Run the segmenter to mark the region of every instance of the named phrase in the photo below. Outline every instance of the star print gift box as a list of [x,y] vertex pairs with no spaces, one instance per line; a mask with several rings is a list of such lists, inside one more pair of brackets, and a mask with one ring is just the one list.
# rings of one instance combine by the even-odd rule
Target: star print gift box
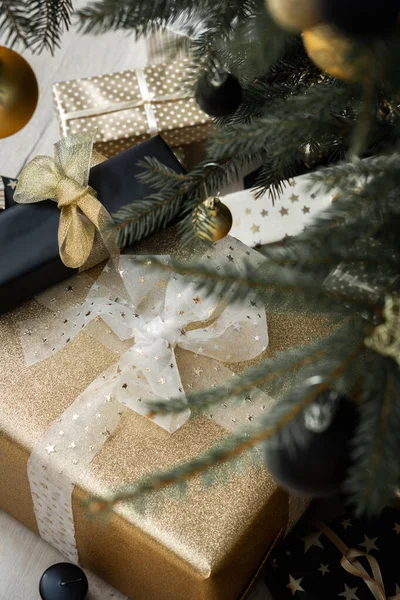
[[[168,276],[153,269],[148,255],[157,255],[162,263],[167,265],[169,254],[183,260],[184,249],[172,228],[135,245],[135,255],[121,255],[117,270],[111,261],[105,267],[79,273],[0,317],[0,388],[0,507],[60,550],[68,561],[81,563],[134,600],[235,600],[242,598],[275,539],[300,516],[305,503],[290,497],[272,480],[256,451],[250,462],[247,456],[229,478],[223,469],[216,485],[207,488],[199,477],[190,481],[184,497],[165,491],[147,497],[144,511],[127,502],[117,504],[108,520],[88,517],[85,501],[93,497],[106,497],[113,491],[144,476],[184,462],[204,452],[240,425],[255,426],[257,415],[268,409],[271,399],[260,389],[250,393],[234,408],[222,405],[211,412],[191,416],[188,410],[172,419],[148,419],[144,399],[184,395],[201,387],[221,384],[243,368],[241,361],[258,358],[268,343],[266,312],[257,298],[249,307],[225,306],[215,322],[205,325],[215,308],[211,301],[175,275]],[[261,260],[261,256],[231,237],[206,250],[210,260],[228,263],[228,255],[240,266],[243,259]],[[293,320],[289,333],[269,343],[272,352],[292,342]],[[282,329],[283,322],[271,315],[270,328]],[[146,254],[146,262],[138,261],[139,254]]]
[[212,119],[197,106],[192,95],[185,91],[185,78],[191,61],[185,60],[149,66],[142,70],[135,70],[57,83],[53,87],[55,109],[60,125],[61,135],[68,135],[81,132],[92,132],[96,134],[95,149],[105,156],[110,157],[157,134],[161,135],[171,148],[175,149],[195,142],[201,142],[209,136],[212,126]]
[[268,585],[274,597],[283,600],[298,598],[305,600],[392,600],[400,600],[400,582],[399,567],[400,545],[400,511],[396,508],[386,508],[379,517],[371,519],[357,519],[350,515],[345,515],[327,524],[317,521],[311,527],[299,524],[285,541],[280,543],[272,555],[268,570]]

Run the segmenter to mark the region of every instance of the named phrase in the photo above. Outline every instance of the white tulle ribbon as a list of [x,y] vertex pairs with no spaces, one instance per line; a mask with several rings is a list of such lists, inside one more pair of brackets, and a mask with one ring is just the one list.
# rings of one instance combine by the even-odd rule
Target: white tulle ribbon
[[[118,271],[111,260],[94,284],[86,274],[80,274],[55,290],[49,290],[37,298],[44,308],[41,318],[20,323],[21,341],[28,366],[48,358],[63,348],[82,330],[95,336],[104,344],[119,352],[121,358],[92,382],[36,444],[28,462],[28,474],[36,518],[41,537],[59,549],[70,560],[78,562],[79,556],[76,544],[72,505],[72,492],[75,485],[86,486],[85,474],[91,462],[118,425],[126,406],[143,415],[147,415],[149,408],[146,401],[180,396],[186,399],[177,363],[186,364],[185,369],[191,369],[200,382],[202,369],[197,362],[200,356],[216,358],[215,368],[221,381],[235,375],[222,364],[248,360],[260,354],[269,344],[265,309],[255,295],[244,303],[234,302],[221,304],[221,299],[198,291],[196,283],[178,275],[154,268],[153,259],[122,255]],[[262,390],[253,390],[232,412],[224,404],[213,409],[213,420],[229,431],[242,422],[251,423],[258,413],[267,410],[272,401]],[[210,251],[206,258],[221,263],[235,261],[239,270],[243,268],[244,248],[240,242],[226,240]],[[179,415],[156,416],[155,422],[172,433],[189,418],[189,408]],[[186,353],[183,362],[176,360],[175,352],[178,347],[193,353],[192,357]],[[247,250],[255,262],[263,260],[256,252]],[[209,385],[209,375],[204,374],[203,386]],[[168,257],[158,257],[163,263],[168,264]]]
[[[33,333],[22,337],[27,363],[34,364],[59,351],[82,330],[95,320],[102,319],[121,341],[133,340],[131,345],[118,362],[117,371],[111,382],[105,381],[101,389],[139,414],[146,415],[149,409],[143,400],[162,399],[185,396],[174,350],[178,346],[195,354],[210,357],[225,363],[241,362],[257,357],[268,345],[268,335],[265,309],[255,296],[244,304],[230,301],[221,312],[219,297],[199,292],[195,282],[181,276],[165,274],[151,264],[151,258],[145,262],[134,256],[121,256],[118,272],[109,264],[91,288],[85,301],[78,306],[60,312],[56,320],[53,316],[35,323],[24,322],[23,327]],[[191,412],[187,409],[183,414],[156,416],[154,421],[169,432],[176,431],[188,418]],[[156,257],[167,264],[169,257]],[[204,322],[211,319],[211,323],[204,327]],[[219,311],[219,316],[212,318]]]

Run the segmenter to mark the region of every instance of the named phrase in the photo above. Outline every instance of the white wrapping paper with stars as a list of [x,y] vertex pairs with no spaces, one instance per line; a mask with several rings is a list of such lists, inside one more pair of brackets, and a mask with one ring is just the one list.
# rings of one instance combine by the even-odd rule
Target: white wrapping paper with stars
[[329,194],[309,192],[310,180],[310,175],[302,175],[291,180],[291,184],[288,183],[274,203],[268,193],[258,198],[256,189],[248,189],[227,195],[222,198],[223,202],[230,208],[233,218],[233,224],[230,234],[249,246],[253,247],[264,244],[276,242],[298,234],[311,222],[315,215],[329,206],[336,195],[336,191]]

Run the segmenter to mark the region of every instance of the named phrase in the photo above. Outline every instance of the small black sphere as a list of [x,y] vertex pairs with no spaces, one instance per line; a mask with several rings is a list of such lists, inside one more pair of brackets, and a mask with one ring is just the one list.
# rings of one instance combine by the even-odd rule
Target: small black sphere
[[87,597],[88,589],[88,581],[86,576],[82,569],[75,565],[70,563],[57,563],[48,568],[44,573],[40,581],[39,588],[40,595],[43,600],[82,600]]
[[306,496],[319,497],[328,496],[338,491],[344,479],[349,462],[350,441],[355,429],[357,412],[353,402],[349,398],[337,395],[336,392],[330,391],[330,398],[334,397],[336,406],[330,424],[325,430],[318,432],[310,430],[306,428],[303,415],[289,424],[286,434],[291,436],[291,443],[286,446],[284,436],[277,446],[268,444],[265,455],[265,461],[268,469],[276,481],[289,490]]
[[321,13],[323,20],[330,24],[335,26],[350,36],[371,36],[376,37],[383,36],[391,32],[397,26],[399,11],[399,0],[319,0]]
[[243,94],[241,86],[238,80],[231,74],[227,73],[225,77],[218,86],[211,81],[206,73],[198,82],[195,96],[197,103],[204,112],[209,115],[215,117],[222,117],[231,115],[237,110],[241,103]]

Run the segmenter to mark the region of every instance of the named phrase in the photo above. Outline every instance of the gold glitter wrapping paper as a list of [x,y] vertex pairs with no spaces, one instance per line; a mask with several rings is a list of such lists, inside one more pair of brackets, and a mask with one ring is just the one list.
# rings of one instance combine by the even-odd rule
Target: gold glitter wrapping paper
[[[85,131],[96,133],[95,149],[106,157],[111,157],[130,147],[148,139],[157,132],[161,134],[170,147],[174,149],[205,140],[209,135],[213,126],[212,119],[198,107],[193,97],[189,97],[184,90],[184,81],[190,63],[187,59],[170,63],[148,66],[142,71],[127,71],[54,84],[53,93],[55,109],[60,125],[60,131],[63,136]],[[139,82],[139,75],[148,91],[146,100]],[[149,121],[147,105],[151,104],[153,127]]]
[[[83,476],[84,484],[74,488],[73,504],[76,538],[82,565],[92,570],[135,600],[236,600],[245,589],[272,543],[287,524],[289,513],[288,495],[273,482],[265,469],[246,467],[228,480],[204,490],[198,478],[189,483],[187,497],[178,499],[172,494],[153,495],[145,515],[129,514],[129,506],[123,516],[115,513],[107,523],[88,517],[81,503],[94,494],[106,493],[112,487],[196,456],[228,433],[225,429],[206,416],[193,418],[172,435],[132,411],[126,411],[113,435],[108,439]],[[0,318],[0,346],[3,350],[0,365],[0,386],[2,402],[0,406],[0,507],[36,532],[37,528],[27,473],[27,461],[36,442],[94,378],[115,362],[118,356],[87,331],[83,331],[61,351],[53,357],[31,367],[26,368],[16,326],[20,319],[39,315],[48,310],[34,300]],[[326,331],[327,324],[315,318],[305,324],[302,318],[293,319],[277,314],[268,316],[270,335],[270,352],[303,342]],[[138,253],[173,253],[181,259],[184,253],[172,228],[144,242],[134,249]],[[183,368],[186,351],[182,350],[180,359]],[[97,269],[89,273],[93,278],[98,273]]]

